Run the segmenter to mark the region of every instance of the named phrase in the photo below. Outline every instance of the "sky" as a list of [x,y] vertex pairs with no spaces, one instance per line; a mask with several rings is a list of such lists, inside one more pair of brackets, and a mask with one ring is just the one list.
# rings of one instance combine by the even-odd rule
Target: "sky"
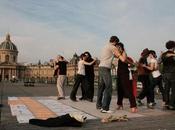
[[109,40],[112,35],[118,36],[121,42],[124,43],[127,54],[136,60],[139,58],[141,51],[145,48],[154,49],[159,56],[160,51],[165,51],[165,43],[169,40],[175,40],[175,7],[174,9],[175,1],[173,0],[0,0],[0,43],[4,41],[7,33],[10,33],[12,42],[17,46],[19,53],[18,58],[18,62],[30,62],[35,63],[39,61],[44,62],[54,58],[58,55],[62,55],[69,60],[75,52],[79,55],[85,51],[89,51],[93,57],[99,57],[101,49]]

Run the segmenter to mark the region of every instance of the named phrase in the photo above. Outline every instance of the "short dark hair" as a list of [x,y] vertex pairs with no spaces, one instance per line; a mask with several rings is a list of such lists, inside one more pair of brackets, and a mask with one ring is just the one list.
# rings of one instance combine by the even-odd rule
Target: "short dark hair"
[[150,49],[146,48],[142,50],[144,51],[141,52],[141,56],[147,56],[149,54],[149,50]]
[[110,43],[118,43],[120,41],[118,37],[116,36],[111,36],[110,41]]
[[165,43],[167,44],[165,45],[167,49],[171,49],[175,47],[175,41],[171,41],[171,40]]

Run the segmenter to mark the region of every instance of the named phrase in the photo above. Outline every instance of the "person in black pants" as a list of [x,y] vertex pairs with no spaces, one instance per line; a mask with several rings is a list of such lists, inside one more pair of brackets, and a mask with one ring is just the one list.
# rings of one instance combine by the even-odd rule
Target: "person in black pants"
[[166,47],[168,50],[162,54],[161,58],[163,63],[163,78],[165,85],[165,104],[167,109],[175,110],[175,51],[174,53],[175,49],[175,41],[169,41],[166,43]]
[[141,54],[141,58],[140,58],[137,66],[138,74],[138,82],[139,80],[142,84],[142,89],[138,96],[137,95],[137,100],[138,106],[142,106],[144,104],[140,101],[146,97],[147,99],[147,103],[148,105],[151,101],[150,102],[151,94],[150,78],[151,77],[149,77],[151,73],[150,72],[152,71],[150,71],[144,67],[142,66],[144,65],[148,65],[147,61],[148,53],[149,55],[149,50],[147,48],[143,50]]
[[[78,70],[75,82],[72,90],[70,95],[70,99],[73,101],[77,101],[76,96],[77,91],[80,84],[84,87],[85,85],[85,65],[91,65],[96,62],[95,61],[94,59],[93,61],[89,63],[85,61],[86,57],[83,53],[82,55],[81,53],[80,60],[78,63]],[[84,97],[84,95],[81,96]]]
[[[84,99],[88,101],[93,102],[94,92],[94,76],[95,78],[94,69],[94,65],[96,64],[91,64],[93,65],[85,65],[85,87],[84,85],[85,90],[84,88],[85,92],[84,93],[85,97],[83,97],[79,100]],[[85,52],[84,53],[86,57],[86,60],[84,61],[88,62],[88,63],[93,61],[93,58],[92,58],[90,53],[87,51]]]

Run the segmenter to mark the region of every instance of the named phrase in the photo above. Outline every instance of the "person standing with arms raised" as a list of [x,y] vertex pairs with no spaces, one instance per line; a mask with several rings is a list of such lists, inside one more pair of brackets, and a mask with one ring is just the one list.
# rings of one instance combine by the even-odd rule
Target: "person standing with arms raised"
[[119,57],[120,55],[118,48],[114,46],[119,42],[119,40],[117,36],[112,36],[109,41],[110,42],[106,44],[102,50],[100,58],[99,71],[99,83],[97,95],[97,99],[96,108],[101,110],[102,113],[110,113],[113,112],[109,110],[112,94],[112,81],[111,72],[112,60],[114,56]]

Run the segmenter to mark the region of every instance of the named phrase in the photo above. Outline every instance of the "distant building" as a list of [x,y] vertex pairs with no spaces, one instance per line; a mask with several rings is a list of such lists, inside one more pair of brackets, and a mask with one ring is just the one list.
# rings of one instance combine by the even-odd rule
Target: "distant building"
[[0,45],[0,80],[9,80],[16,77],[20,77],[23,76],[19,74],[19,70],[20,70],[19,68],[23,69],[22,68],[24,67],[19,67],[21,66],[17,63],[18,55],[18,50],[14,43],[12,42],[10,38],[10,34],[7,34],[6,37],[5,41],[3,41]]
[[[32,64],[34,63],[28,64],[22,64],[18,63],[18,50],[15,44],[11,41],[10,36],[10,34],[8,34],[7,33],[6,38],[0,45],[0,80],[11,80],[15,78],[19,80],[32,79],[39,82],[52,83],[56,81],[54,77],[53,76],[54,73],[53,60],[50,60],[47,64],[46,61],[43,65],[39,60],[38,64]],[[79,59],[78,55],[75,53],[67,66],[67,72],[68,80],[71,81],[73,80],[77,72],[77,63]],[[96,64],[95,69],[95,74],[98,75],[98,67]]]

